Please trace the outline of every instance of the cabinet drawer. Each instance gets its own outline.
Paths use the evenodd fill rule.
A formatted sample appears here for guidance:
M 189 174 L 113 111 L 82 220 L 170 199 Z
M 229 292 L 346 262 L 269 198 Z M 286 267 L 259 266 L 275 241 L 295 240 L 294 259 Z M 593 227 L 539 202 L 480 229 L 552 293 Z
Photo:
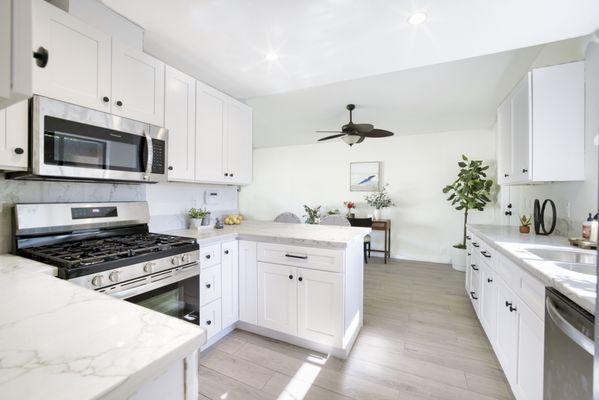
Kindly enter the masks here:
M 216 265 L 205 269 L 201 271 L 200 276 L 200 305 L 202 306 L 211 302 L 221 297 L 222 290 L 221 279 L 221 265 Z
M 257 257 L 258 261 L 302 267 L 312 269 L 336 272 L 343 272 L 344 260 L 344 252 L 340 250 L 336 250 L 285 245 L 264 243 L 258 243 L 257 250 Z
M 493 269 L 496 259 L 497 260 L 498 255 L 494 249 L 488 244 L 484 241 L 479 241 L 480 246 L 476 250 L 478 253 L 480 260 Z
M 219 264 L 220 264 L 221 260 L 221 244 L 213 244 L 215 245 L 203 246 L 200 247 L 200 264 L 201 268 L 204 268 Z
M 200 308 L 200 326 L 207 330 L 207 337 L 208 339 L 220 332 L 221 328 L 221 303 L 220 298 Z
M 523 270 L 519 267 L 516 267 L 519 269 L 518 284 L 516 288 L 516 292 L 520 297 L 537 316 L 544 322 L 545 305 L 544 303 L 545 297 L 545 285 L 541 282 Z

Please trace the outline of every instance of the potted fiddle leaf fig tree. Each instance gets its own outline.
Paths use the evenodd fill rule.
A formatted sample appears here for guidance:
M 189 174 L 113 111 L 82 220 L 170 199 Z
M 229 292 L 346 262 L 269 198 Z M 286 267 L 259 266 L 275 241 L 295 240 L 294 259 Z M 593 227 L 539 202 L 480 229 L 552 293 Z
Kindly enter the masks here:
M 465 271 L 466 267 L 466 234 L 469 212 L 474 210 L 479 211 L 483 211 L 485 207 L 490 201 L 490 192 L 493 185 L 493 180 L 487 178 L 488 165 L 483 165 L 483 162 L 479 160 L 471 160 L 463 154 L 461 159 L 458 163 L 459 168 L 457 179 L 443 189 L 443 193 L 450 194 L 447 199 L 456 210 L 462 211 L 464 215 L 462 241 L 452 247 L 452 267 L 457 270 L 461 271 Z

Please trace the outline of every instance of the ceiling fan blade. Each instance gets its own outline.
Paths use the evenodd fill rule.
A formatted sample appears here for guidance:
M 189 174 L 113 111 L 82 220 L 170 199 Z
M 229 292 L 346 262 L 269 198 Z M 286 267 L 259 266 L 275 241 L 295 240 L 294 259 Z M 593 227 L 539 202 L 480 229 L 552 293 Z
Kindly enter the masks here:
M 380 129 L 374 129 L 372 130 L 364 133 L 360 133 L 361 136 L 374 138 L 378 138 L 391 136 L 395 135 L 392 132 Z
M 345 133 L 341 133 L 341 134 L 334 135 L 326 137 L 317 140 L 319 141 L 323 141 L 327 140 L 341 137 L 346 135 Z
M 344 132 L 336 130 L 335 131 L 331 130 L 319 130 L 314 132 L 319 133 L 344 133 Z
M 360 143 L 364 141 L 365 140 L 365 136 L 361 136 L 360 139 L 355 143 Z
M 349 131 L 362 133 L 365 132 L 369 132 L 375 128 L 372 124 L 358 124 L 348 123 L 342 127 L 342 131 L 346 132 L 350 132 Z

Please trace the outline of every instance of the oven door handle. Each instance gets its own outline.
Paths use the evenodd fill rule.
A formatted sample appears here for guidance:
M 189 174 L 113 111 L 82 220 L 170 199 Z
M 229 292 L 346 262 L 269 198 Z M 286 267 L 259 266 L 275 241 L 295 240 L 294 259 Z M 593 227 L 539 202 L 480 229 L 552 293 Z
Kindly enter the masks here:
M 175 283 L 195 276 L 199 276 L 200 270 L 200 266 L 197 264 L 191 267 L 186 267 L 170 277 L 158 280 L 128 289 L 107 293 L 112 296 L 121 299 L 126 299 Z M 158 277 L 165 272 L 161 272 L 145 278 Z
M 146 147 L 147 157 L 145 171 L 144 179 L 148 180 L 152 169 L 153 159 L 153 147 L 152 138 L 150 134 L 146 131 L 144 130 L 143 134 L 146 140 Z
M 594 356 L 594 349 L 595 347 L 594 342 L 578 330 L 572 325 L 560 314 L 552 300 L 548 296 L 546 299 L 546 306 L 547 314 L 555 325 L 567 336 L 575 343 L 590 354 Z

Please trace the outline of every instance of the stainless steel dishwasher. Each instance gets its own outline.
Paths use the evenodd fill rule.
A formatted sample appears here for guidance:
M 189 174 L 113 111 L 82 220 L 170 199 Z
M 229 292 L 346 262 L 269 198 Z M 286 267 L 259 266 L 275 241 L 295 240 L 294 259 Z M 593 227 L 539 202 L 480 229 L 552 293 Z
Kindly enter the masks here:
M 547 288 L 545 302 L 544 390 L 544 400 L 593 400 L 594 316 L 570 300 L 553 288 Z

